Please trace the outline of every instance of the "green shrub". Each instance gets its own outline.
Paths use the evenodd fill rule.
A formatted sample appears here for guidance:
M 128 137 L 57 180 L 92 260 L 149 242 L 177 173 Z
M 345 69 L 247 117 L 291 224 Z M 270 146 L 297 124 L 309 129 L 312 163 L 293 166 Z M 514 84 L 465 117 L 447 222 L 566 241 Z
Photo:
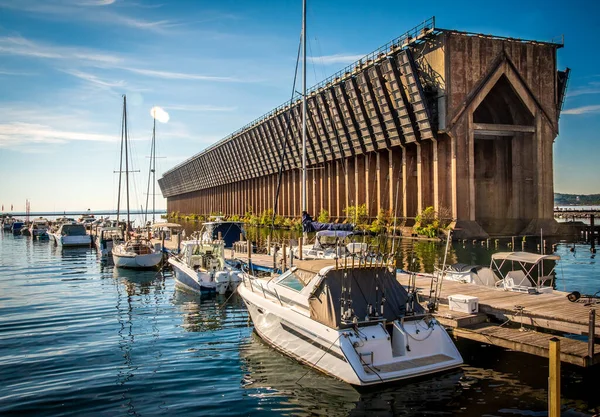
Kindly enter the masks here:
M 347 217 L 349 222 L 355 224 L 357 228 L 365 229 L 367 225 L 368 216 L 366 207 L 366 203 L 358 206 L 348 206 L 343 210 Z
M 431 238 L 437 237 L 440 231 L 448 227 L 447 220 L 443 222 L 439 219 L 437 214 L 431 205 L 423 210 L 420 214 L 416 216 L 415 220 L 415 224 L 413 228 L 417 234 L 425 236 Z
M 324 223 L 328 223 L 330 220 L 330 216 L 328 210 L 322 209 L 321 210 L 318 216 L 318 222 Z

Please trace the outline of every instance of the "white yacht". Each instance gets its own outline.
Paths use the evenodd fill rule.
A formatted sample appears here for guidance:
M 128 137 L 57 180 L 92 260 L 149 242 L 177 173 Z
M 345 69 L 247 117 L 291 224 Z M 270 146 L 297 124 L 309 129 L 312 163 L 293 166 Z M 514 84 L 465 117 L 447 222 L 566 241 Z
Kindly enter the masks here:
M 83 224 L 75 222 L 70 222 L 66 223 L 62 223 L 58 229 L 47 234 L 56 242 L 54 243 L 64 246 L 89 246 L 91 243 L 91 236 L 86 233 L 86 230 Z
M 47 234 L 50 227 L 49 222 L 46 218 L 40 217 L 39 218 L 33 219 L 29 228 L 31 236 L 42 236 Z
M 258 335 L 275 348 L 307 365 L 353 385 L 364 386 L 400 380 L 443 371 L 462 365 L 462 357 L 443 327 L 432 317 L 424 313 L 424 309 L 406 291 L 395 278 L 395 273 L 385 266 L 370 266 L 363 264 L 354 267 L 326 260 L 298 261 L 294 267 L 277 277 L 258 278 L 245 273 L 237 291 L 246 304 Z
M 214 292 L 221 294 L 235 291 L 241 279 L 241 271 L 231 266 L 226 262 L 224 254 L 224 240 L 189 240 L 182 242 L 182 253 L 170 257 L 168 261 L 173 268 L 175 274 L 176 284 L 184 289 L 197 293 Z

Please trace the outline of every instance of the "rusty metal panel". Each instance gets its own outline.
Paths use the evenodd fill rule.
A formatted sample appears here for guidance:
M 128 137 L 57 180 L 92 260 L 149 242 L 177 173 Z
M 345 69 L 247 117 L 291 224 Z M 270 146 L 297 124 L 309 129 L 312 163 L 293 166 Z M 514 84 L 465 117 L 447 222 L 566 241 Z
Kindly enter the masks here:
M 426 101 L 419 78 L 417 74 L 417 69 L 409 48 L 398 55 L 400 66 L 405 79 L 408 95 L 419 131 L 421 140 L 433 138 L 431 124 L 431 120 L 427 106 Z

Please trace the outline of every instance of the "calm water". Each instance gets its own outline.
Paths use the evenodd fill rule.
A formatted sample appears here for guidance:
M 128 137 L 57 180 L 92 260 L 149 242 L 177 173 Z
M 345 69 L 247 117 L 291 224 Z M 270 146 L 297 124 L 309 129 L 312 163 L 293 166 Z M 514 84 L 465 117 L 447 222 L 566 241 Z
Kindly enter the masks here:
M 176 291 L 172 277 L 153 272 L 122 271 L 100 264 L 94 249 L 56 248 L 50 243 L 0 232 L 0 415 L 28 415 L 45 416 L 68 415 L 324 415 L 407 415 L 522 416 L 545 415 L 547 364 L 543 359 L 471 343 L 458 344 L 467 364 L 461 371 L 413 382 L 360 391 L 310 370 L 265 346 L 253 333 L 243 303 L 237 298 L 214 297 L 205 299 Z M 563 366 L 563 404 L 569 415 L 591 414 L 600 411 L 600 400 L 597 394 L 600 378 L 592 373 L 581 373 L 576 367 Z M 595 261 L 582 245 L 574 254 L 564 248 L 566 257 L 573 257 L 564 273 L 578 271 L 580 275 L 559 282 L 557 286 L 598 288 Z M 462 254 L 459 246 L 454 255 Z

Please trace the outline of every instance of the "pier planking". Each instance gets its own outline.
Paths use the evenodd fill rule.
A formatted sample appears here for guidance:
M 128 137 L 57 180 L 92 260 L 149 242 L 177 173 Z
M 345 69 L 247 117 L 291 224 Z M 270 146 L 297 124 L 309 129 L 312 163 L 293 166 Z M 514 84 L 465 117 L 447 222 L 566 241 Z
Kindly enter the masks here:
M 440 298 L 440 307 L 436 315 L 437 320 L 445 326 L 452 328 L 454 336 L 494 345 L 513 350 L 544 357 L 548 357 L 550 337 L 558 337 L 561 341 L 561 361 L 584 367 L 600 364 L 600 343 L 595 343 L 594 356 L 588 356 L 588 342 L 567 337 L 556 336 L 551 332 L 560 332 L 581 335 L 587 335 L 589 331 L 589 311 L 594 307 L 568 301 L 566 292 L 556 291 L 550 294 L 522 294 L 478 285 L 461 283 L 447 280 L 443 282 Z M 479 313 L 471 314 L 448 310 L 448 295 L 459 294 L 477 297 L 479 301 Z M 429 299 L 430 277 L 416 276 L 416 285 L 422 298 Z M 521 330 L 487 322 L 489 316 L 527 326 Z M 409 274 L 398 274 L 398 279 L 404 286 L 408 285 Z M 596 321 L 595 330 L 596 338 L 600 333 L 600 325 Z M 529 326 L 545 330 L 546 332 L 531 330 Z M 523 307 L 523 314 L 518 311 L 517 306 Z

